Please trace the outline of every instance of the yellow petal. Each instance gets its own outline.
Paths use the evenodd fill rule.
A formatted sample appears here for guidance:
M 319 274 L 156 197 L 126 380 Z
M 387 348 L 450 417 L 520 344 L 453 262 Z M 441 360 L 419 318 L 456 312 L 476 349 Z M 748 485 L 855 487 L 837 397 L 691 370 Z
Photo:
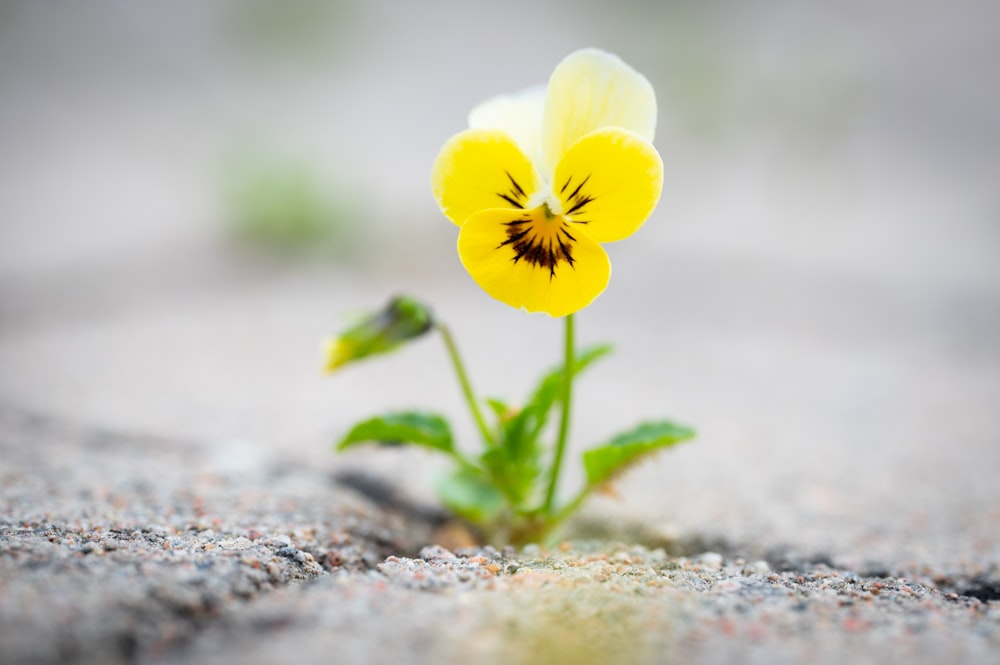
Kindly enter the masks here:
M 654 137 L 657 111 L 655 93 L 649 81 L 615 55 L 595 49 L 585 49 L 569 54 L 556 68 L 549 81 L 544 112 L 542 142 L 542 165 L 545 175 L 550 174 L 563 154 L 581 137 L 603 127 L 618 127 L 633 131 L 652 143 Z
M 352 350 L 348 344 L 341 338 L 337 337 L 331 337 L 323 341 L 323 354 L 325 358 L 324 367 L 326 372 L 331 373 L 348 362 L 352 354 Z
M 622 239 L 634 233 L 645 221 L 656 206 L 662 190 L 663 168 L 659 154 L 649 142 L 634 133 L 625 130 L 611 128 L 596 131 L 582 138 L 569 149 L 557 166 L 553 182 L 553 192 L 560 202 L 562 215 L 575 224 L 584 226 L 588 236 L 598 242 L 610 242 Z
M 459 233 L 458 250 L 462 263 L 473 278 L 489 295 L 513 307 L 532 312 L 544 312 L 555 317 L 561 317 L 586 307 L 605 289 L 610 278 L 611 267 L 606 252 L 582 230 L 558 216 L 552 216 L 544 205 L 532 210 L 518 211 L 495 209 L 478 213 L 469 218 Z
M 538 86 L 510 95 L 499 95 L 479 104 L 470 111 L 468 119 L 469 127 L 475 129 L 500 129 L 509 134 L 521 148 L 533 161 L 540 157 L 540 141 L 545 95 L 545 86 Z
M 507 133 L 499 130 L 469 129 L 456 135 L 447 142 L 438 155 L 432 170 L 432 187 L 435 198 L 445 215 L 457 225 L 461 226 L 469 216 L 482 210 L 501 207 L 513 209 L 523 208 L 529 199 L 540 187 L 540 181 L 530 160 Z

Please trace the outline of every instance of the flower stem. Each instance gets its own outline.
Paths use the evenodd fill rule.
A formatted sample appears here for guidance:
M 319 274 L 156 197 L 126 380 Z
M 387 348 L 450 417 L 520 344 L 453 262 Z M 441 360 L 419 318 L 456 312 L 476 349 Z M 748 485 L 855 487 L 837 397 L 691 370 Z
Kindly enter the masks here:
M 556 496 L 558 480 L 565 451 L 568 435 L 571 409 L 572 387 L 572 382 L 575 371 L 574 332 L 574 324 L 573 313 L 565 316 L 565 352 L 561 401 L 561 417 L 554 459 L 552 464 L 550 478 L 544 505 L 544 513 L 551 515 Z
M 494 444 L 495 440 L 486 424 L 473 391 L 466 371 L 453 338 L 448 328 L 443 323 L 435 323 L 436 327 L 442 336 L 466 401 L 469 408 L 484 440 L 488 444 Z

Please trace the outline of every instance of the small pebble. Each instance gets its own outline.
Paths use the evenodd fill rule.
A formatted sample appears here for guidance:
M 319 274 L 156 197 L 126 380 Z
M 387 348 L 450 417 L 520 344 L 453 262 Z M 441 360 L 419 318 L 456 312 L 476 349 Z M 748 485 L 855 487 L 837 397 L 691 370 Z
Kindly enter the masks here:
M 772 571 L 767 561 L 759 560 L 744 566 L 742 570 L 742 575 L 767 575 Z
M 713 552 L 705 552 L 696 559 L 697 563 L 704 567 L 711 569 L 721 569 L 724 562 L 724 558 L 721 554 Z
M 453 560 L 458 558 L 454 553 L 438 545 L 430 545 L 421 549 L 419 556 L 422 559 L 426 561 Z

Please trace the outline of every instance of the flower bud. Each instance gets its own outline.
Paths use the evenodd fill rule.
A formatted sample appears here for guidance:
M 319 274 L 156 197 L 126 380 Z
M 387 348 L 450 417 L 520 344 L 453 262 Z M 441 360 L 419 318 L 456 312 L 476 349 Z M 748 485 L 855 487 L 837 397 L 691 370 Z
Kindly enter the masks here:
M 392 299 L 384 309 L 367 317 L 338 335 L 325 340 L 323 349 L 325 361 L 324 365 L 326 372 L 331 372 L 344 365 L 372 355 L 387 353 L 394 350 L 406 341 L 420 337 L 433 327 L 433 319 L 430 309 L 421 303 L 407 296 L 397 296 Z

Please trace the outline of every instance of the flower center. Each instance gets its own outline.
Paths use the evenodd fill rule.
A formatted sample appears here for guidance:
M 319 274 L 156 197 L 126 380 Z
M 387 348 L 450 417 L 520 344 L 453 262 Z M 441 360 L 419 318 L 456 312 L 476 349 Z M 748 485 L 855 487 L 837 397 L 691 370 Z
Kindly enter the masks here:
M 504 224 L 507 237 L 496 249 L 510 251 L 512 263 L 516 264 L 523 260 L 533 266 L 549 270 L 550 279 L 555 278 L 557 266 L 564 263 L 573 268 L 575 263 L 571 252 L 576 239 L 569 231 L 569 224 L 561 214 L 555 213 L 546 201 L 540 205 L 520 213 L 518 217 Z

